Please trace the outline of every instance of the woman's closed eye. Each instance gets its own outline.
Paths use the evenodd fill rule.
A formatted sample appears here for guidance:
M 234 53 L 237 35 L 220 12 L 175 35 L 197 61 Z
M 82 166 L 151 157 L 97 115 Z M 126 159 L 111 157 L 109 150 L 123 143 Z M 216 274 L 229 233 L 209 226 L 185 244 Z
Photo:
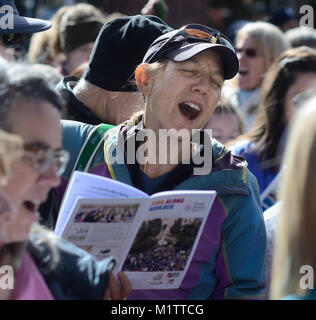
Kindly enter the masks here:
M 190 68 L 181 68 L 180 71 L 186 74 L 193 75 L 197 74 L 198 72 L 197 70 Z

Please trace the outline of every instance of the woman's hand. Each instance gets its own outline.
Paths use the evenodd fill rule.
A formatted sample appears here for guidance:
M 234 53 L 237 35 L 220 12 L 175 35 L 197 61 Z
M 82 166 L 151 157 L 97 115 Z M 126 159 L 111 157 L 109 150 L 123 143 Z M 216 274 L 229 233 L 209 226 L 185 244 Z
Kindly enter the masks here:
M 108 299 L 115 300 L 121 300 L 125 298 L 132 291 L 132 287 L 130 282 L 126 275 L 122 272 L 117 273 L 117 280 L 115 277 L 112 272 L 111 274 L 110 272 L 109 279 L 108 288 L 105 293 L 104 298 L 106 300 L 110 300 Z

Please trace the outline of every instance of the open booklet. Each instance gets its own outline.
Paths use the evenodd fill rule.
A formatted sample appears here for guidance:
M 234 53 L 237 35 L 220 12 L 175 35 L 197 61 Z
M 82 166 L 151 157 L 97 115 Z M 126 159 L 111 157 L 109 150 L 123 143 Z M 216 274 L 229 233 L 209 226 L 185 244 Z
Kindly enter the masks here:
M 102 259 L 113 256 L 117 262 L 113 272 L 124 271 L 130 280 L 134 289 L 170 289 L 179 287 L 192 259 L 205 223 L 216 195 L 216 191 L 207 191 L 185 190 L 160 192 L 150 196 L 131 186 L 117 181 L 83 172 L 75 172 L 70 181 L 62 203 L 55 231 L 57 235 L 88 251 L 98 259 Z

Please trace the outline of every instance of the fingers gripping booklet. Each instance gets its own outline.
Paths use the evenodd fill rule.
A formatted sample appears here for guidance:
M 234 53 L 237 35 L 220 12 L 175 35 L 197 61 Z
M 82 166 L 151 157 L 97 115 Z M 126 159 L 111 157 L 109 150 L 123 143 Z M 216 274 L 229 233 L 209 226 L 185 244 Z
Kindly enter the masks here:
M 113 256 L 117 262 L 113 272 L 124 271 L 130 280 L 134 289 L 171 289 L 179 287 L 193 256 L 216 195 L 215 191 L 182 190 L 176 191 L 159 192 L 151 196 L 129 185 L 117 181 L 91 174 L 75 171 L 70 181 L 61 206 L 55 230 L 57 235 L 88 251 L 99 260 Z

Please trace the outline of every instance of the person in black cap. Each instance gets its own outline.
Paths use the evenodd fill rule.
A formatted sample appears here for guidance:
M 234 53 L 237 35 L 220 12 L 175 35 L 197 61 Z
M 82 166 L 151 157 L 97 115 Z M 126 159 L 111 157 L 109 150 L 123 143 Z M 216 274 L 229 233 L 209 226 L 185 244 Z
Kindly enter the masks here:
M 105 24 L 100 31 L 91 54 L 88 67 L 79 82 L 77 78 L 69 76 L 63 78 L 57 88 L 68 103 L 68 119 L 75 120 L 95 125 L 104 122 L 111 124 L 118 124 L 129 118 L 131 114 L 138 110 L 137 106 L 140 98 L 140 94 L 136 92 L 137 88 L 133 80 L 133 76 L 136 66 L 141 62 L 144 55 L 150 44 L 158 37 L 164 33 L 171 31 L 173 29 L 156 16 L 149 16 L 138 15 L 118 18 L 111 21 Z
M 207 122 L 219 101 L 224 81 L 235 76 L 238 71 L 238 61 L 234 47 L 228 39 L 218 31 L 199 24 L 189 24 L 179 29 L 167 33 L 156 39 L 147 51 L 141 64 L 135 69 L 135 77 L 138 88 L 143 95 L 144 107 L 143 113 L 107 131 L 101 143 L 85 169 L 91 173 L 129 184 L 150 195 L 163 191 L 180 190 L 216 190 L 217 195 L 205 223 L 202 227 L 200 236 L 190 263 L 186 260 L 183 266 L 186 272 L 179 288 L 158 290 L 135 290 L 127 298 L 132 299 L 153 300 L 160 299 L 176 300 L 187 299 L 246 299 L 263 298 L 264 290 L 265 229 L 256 180 L 247 168 L 247 164 L 244 159 L 233 155 L 229 150 L 215 140 L 211 140 L 202 128 Z M 63 177 L 63 182 L 57 190 L 59 197 L 63 194 L 81 147 L 91 134 L 95 126 L 69 121 L 63 123 L 64 136 L 63 147 L 71 151 L 72 157 Z M 142 253 L 149 256 L 158 249 L 157 240 L 148 248 Z M 183 244 L 180 240 L 178 244 L 171 242 L 164 245 L 178 251 Z M 176 272 L 172 276 L 178 277 L 180 273 Z
M 39 19 L 20 16 L 13 0 L 0 0 L 0 55 L 7 59 L 12 59 L 14 54 L 14 49 L 17 48 L 23 44 L 27 35 L 47 30 L 52 26 L 50 22 L 45 20 Z

